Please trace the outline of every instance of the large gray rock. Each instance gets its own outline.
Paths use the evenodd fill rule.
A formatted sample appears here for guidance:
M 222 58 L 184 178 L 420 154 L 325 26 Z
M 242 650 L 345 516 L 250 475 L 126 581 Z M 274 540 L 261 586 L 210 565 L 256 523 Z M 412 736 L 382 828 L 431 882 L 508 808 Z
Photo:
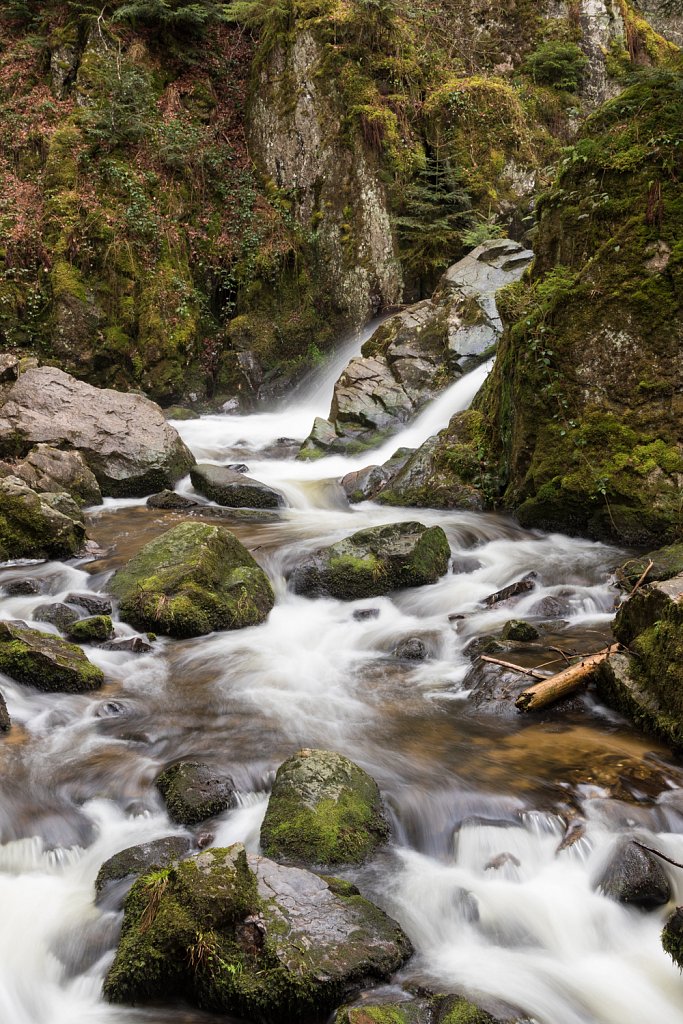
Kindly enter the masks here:
M 165 802 L 172 821 L 187 825 L 193 825 L 219 814 L 235 805 L 235 790 L 233 780 L 206 764 L 188 761 L 182 761 L 170 766 L 160 773 L 155 783 Z
M 37 493 L 23 480 L 11 475 L 0 480 L 0 560 L 23 558 L 65 558 L 77 554 L 86 539 L 82 513 L 67 493 Z
M 29 452 L 25 459 L 9 467 L 11 474 L 22 479 L 36 492 L 66 492 L 77 502 L 82 505 L 97 505 L 102 503 L 102 495 L 97 480 L 80 453 L 75 451 L 64 451 L 47 444 L 39 444 Z
M 495 299 L 497 290 L 519 279 L 533 257 L 532 251 L 507 238 L 484 243 L 445 273 L 431 299 L 419 302 L 385 321 L 363 347 L 362 355 L 351 360 L 335 386 L 329 421 L 318 420 L 301 450 L 302 457 L 307 458 L 321 450 L 346 451 L 372 446 L 396 432 L 426 404 L 463 373 L 472 369 L 492 351 L 503 330 Z
M 235 470 L 210 464 L 199 464 L 192 468 L 190 475 L 193 486 L 199 493 L 223 506 L 241 508 L 270 509 L 284 507 L 286 502 L 282 494 L 265 484 L 250 478 Z
M 95 388 L 53 367 L 37 367 L 21 375 L 10 391 L 0 411 L 0 452 L 6 456 L 26 455 L 33 446 L 41 443 L 80 452 L 97 479 L 103 494 L 117 496 L 137 496 L 172 487 L 194 465 L 194 459 L 176 432 L 166 421 L 160 408 L 143 396 Z
M 608 896 L 617 901 L 648 909 L 666 904 L 671 897 L 671 887 L 665 871 L 661 863 L 650 853 L 629 840 L 624 840 L 618 843 L 609 863 L 598 881 L 598 887 Z

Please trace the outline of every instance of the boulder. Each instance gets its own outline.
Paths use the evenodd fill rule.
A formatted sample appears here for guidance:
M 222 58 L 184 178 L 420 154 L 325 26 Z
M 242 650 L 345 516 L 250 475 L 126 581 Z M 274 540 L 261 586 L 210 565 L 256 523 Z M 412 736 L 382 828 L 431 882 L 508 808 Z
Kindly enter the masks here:
M 649 584 L 655 582 L 664 581 L 683 573 L 683 542 L 677 543 L 649 552 L 644 555 L 630 559 L 619 566 L 616 573 L 618 582 L 627 590 L 631 591 L 652 561 L 653 564 L 646 573 L 645 581 Z
M 67 558 L 76 555 L 82 547 L 85 540 L 85 530 L 81 512 L 66 494 L 56 495 L 48 493 L 38 494 L 18 477 L 10 476 L 0 479 L 0 560 L 23 558 Z
M 446 535 L 440 527 L 428 527 L 416 522 L 403 522 L 366 529 L 308 556 L 296 566 L 290 577 L 290 585 L 295 593 L 311 597 L 330 596 L 342 600 L 354 600 L 384 595 L 394 590 L 434 583 L 447 572 L 450 550 Z
M 198 506 L 200 504 L 195 500 L 170 490 L 164 490 L 149 497 L 146 503 L 148 507 L 165 510 L 181 510 Z
M 112 602 L 110 598 L 90 592 L 84 593 L 71 592 L 66 595 L 65 602 L 74 605 L 84 608 L 91 616 L 104 615 L 110 615 L 112 612 Z
M 97 615 L 78 620 L 65 629 L 68 639 L 78 643 L 89 643 L 93 644 L 102 643 L 112 639 L 114 635 L 114 627 L 111 617 L 107 615 Z
M 239 508 L 264 508 L 268 509 L 284 507 L 286 502 L 282 494 L 265 484 L 247 477 L 241 472 L 224 467 L 207 464 L 199 464 L 192 469 L 190 473 L 192 484 L 199 493 L 223 506 Z
M 400 1002 L 374 1004 L 366 1001 L 359 1005 L 343 1007 L 338 1011 L 334 1019 L 334 1024 L 503 1024 L 500 1020 L 475 1004 L 459 996 L 445 995 L 425 996 L 421 994 L 416 998 Z M 515 1016 L 514 1021 L 506 1014 L 506 1024 L 513 1024 L 518 1021 L 522 1024 L 521 1018 Z
M 501 633 L 502 639 L 520 642 L 531 642 L 539 638 L 539 632 L 535 627 L 523 620 L 515 620 L 513 619 L 506 622 Z
M 666 904 L 671 897 L 671 887 L 666 873 L 661 863 L 651 854 L 628 839 L 619 842 L 608 864 L 597 883 L 597 887 L 607 896 L 619 902 L 637 906 L 644 909 L 650 909 Z
M 184 836 L 169 836 L 161 839 L 137 845 L 120 851 L 102 864 L 95 881 L 95 889 L 98 897 L 113 883 L 135 878 L 166 867 L 174 861 L 180 860 L 189 854 L 192 846 L 190 839 Z
M 80 614 L 67 604 L 59 602 L 48 604 L 41 604 L 33 610 L 32 616 L 34 620 L 48 623 L 55 626 L 63 632 L 80 618 Z
M 389 837 L 389 828 L 384 814 L 377 784 L 365 771 L 344 756 L 330 751 L 303 749 L 283 763 L 278 770 L 261 829 L 261 845 L 265 855 L 311 865 L 333 865 L 362 862 Z
M 418 661 L 425 660 L 428 656 L 427 648 L 423 641 L 416 637 L 411 637 L 403 640 L 396 646 L 393 652 L 394 656 L 399 659 Z
M 109 640 L 101 644 L 102 649 L 111 651 L 139 653 L 147 653 L 153 650 L 152 644 L 146 639 L 140 636 L 134 636 L 130 637 L 122 637 Z
M 168 767 L 158 776 L 155 783 L 167 807 L 169 815 L 173 821 L 186 825 L 194 825 L 235 806 L 234 781 L 207 764 L 188 761 L 182 761 Z
M 668 953 L 679 968 L 683 968 L 683 907 L 677 907 L 668 919 L 662 933 L 662 943 L 664 950 Z
M 119 598 L 122 617 L 137 628 L 179 637 L 200 636 L 216 630 L 241 628 L 258 624 L 264 621 L 274 604 L 274 594 L 267 576 L 233 534 L 224 528 L 197 523 L 183 523 L 147 544 L 113 578 L 110 585 L 112 593 Z
M 45 692 L 63 692 L 74 693 L 91 691 L 100 687 L 105 680 L 102 671 L 91 663 L 79 647 L 50 634 L 7 622 L 0 622 L 0 671 L 20 683 L 32 686 Z
M 0 693 L 0 731 L 7 732 L 11 729 L 11 719 L 7 708 L 5 699 L 2 693 Z
M 80 453 L 76 451 L 64 451 L 47 444 L 39 444 L 30 450 L 25 459 L 12 465 L 11 470 L 13 475 L 23 479 L 35 492 L 66 492 L 80 505 L 98 505 L 102 503 L 102 495 L 95 476 Z
M 305 870 L 281 866 L 262 857 L 247 857 L 241 843 L 226 849 L 210 849 L 155 874 L 140 877 L 127 897 L 120 944 L 104 985 L 104 995 L 113 1003 L 135 1003 L 173 999 L 180 993 L 194 1004 L 212 1011 L 272 1024 L 323 1019 L 347 994 L 365 980 L 384 980 L 404 963 L 412 951 L 410 942 L 397 924 L 345 883 L 337 885 Z
M 44 589 L 44 581 L 31 578 L 26 578 L 11 581 L 4 585 L 5 594 L 10 597 L 19 596 L 32 596 L 42 593 Z
M 342 478 L 341 485 L 345 492 L 350 503 L 356 503 L 366 500 L 373 500 L 378 493 L 396 476 L 414 453 L 414 449 L 404 448 L 399 448 L 383 466 L 372 465 L 360 470 L 352 472 Z
M 0 450 L 4 455 L 19 456 L 27 454 L 34 445 L 42 444 L 78 451 L 94 474 L 103 494 L 117 496 L 141 496 L 173 485 L 194 465 L 194 459 L 176 432 L 166 421 L 159 407 L 141 395 L 98 389 L 54 367 L 35 367 L 22 374 L 13 386 L 0 412 Z

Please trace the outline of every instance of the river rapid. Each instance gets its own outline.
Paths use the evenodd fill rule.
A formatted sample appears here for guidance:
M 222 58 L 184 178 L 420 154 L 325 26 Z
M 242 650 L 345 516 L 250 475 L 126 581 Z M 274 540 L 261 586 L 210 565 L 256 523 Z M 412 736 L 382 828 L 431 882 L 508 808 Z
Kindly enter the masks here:
M 609 572 L 623 554 L 600 543 L 524 531 L 510 519 L 495 515 L 348 505 L 337 478 L 350 470 L 387 459 L 398 446 L 415 447 L 468 405 L 490 369 L 489 363 L 458 381 L 398 436 L 370 456 L 297 462 L 283 438 L 302 440 L 317 415 L 327 416 L 334 380 L 364 338 L 342 345 L 337 358 L 277 411 L 243 416 L 220 415 L 174 424 L 200 461 L 246 462 L 253 476 L 283 490 L 291 505 L 277 522 L 226 521 L 271 576 L 278 600 L 266 624 L 188 641 L 157 640 L 149 655 L 86 649 L 108 678 L 104 690 L 88 695 L 46 695 L 0 677 L 14 727 L 0 742 L 0 1024 L 189 1024 L 225 1020 L 184 1007 L 120 1008 L 103 1002 L 100 988 L 117 942 L 120 913 L 94 903 L 93 881 L 103 860 L 128 846 L 184 831 L 170 822 L 152 783 L 162 766 L 174 759 L 195 755 L 230 772 L 239 791 L 239 806 L 216 819 L 213 846 L 240 841 L 254 851 L 275 768 L 301 746 L 332 748 L 354 759 L 377 779 L 393 823 L 393 842 L 365 868 L 348 873 L 366 894 L 401 922 L 417 952 L 384 997 L 407 983 L 470 995 L 490 1008 L 514 1007 L 539 1024 L 683 1024 L 683 980 L 660 946 L 659 933 L 670 907 L 646 913 L 617 904 L 595 890 L 595 881 L 620 835 L 631 834 L 683 862 L 683 770 L 668 750 L 640 735 L 596 701 L 529 719 L 469 700 L 467 643 L 529 613 L 545 598 L 558 610 L 557 644 L 579 650 L 597 649 L 606 643 L 617 597 Z M 288 592 L 284 576 L 302 554 L 368 526 L 402 519 L 442 525 L 452 546 L 453 570 L 437 584 L 370 601 L 308 600 Z M 26 564 L 0 567 L 0 585 L 29 575 L 47 580 L 51 600 L 60 600 L 69 590 L 105 591 L 108 575 L 150 538 L 182 520 L 181 514 L 149 510 L 142 501 L 108 501 L 90 514 L 90 531 L 105 553 L 79 562 Z M 481 600 L 533 569 L 540 585 L 510 607 L 484 608 Z M 29 620 L 42 596 L 0 597 L 0 617 Z M 399 639 L 420 636 L 431 654 L 425 662 L 403 663 L 390 655 Z M 582 821 L 582 838 L 558 853 L 568 822 Z M 670 869 L 676 902 L 683 901 L 682 872 Z M 375 617 L 353 617 L 361 609 L 376 609 Z

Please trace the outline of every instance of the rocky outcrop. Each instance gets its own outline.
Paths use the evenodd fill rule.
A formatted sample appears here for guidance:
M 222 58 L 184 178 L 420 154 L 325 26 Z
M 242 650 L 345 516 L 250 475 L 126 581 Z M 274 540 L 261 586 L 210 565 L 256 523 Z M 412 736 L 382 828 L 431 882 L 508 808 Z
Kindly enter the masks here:
M 363 862 L 389 836 L 389 828 L 383 812 L 379 790 L 374 780 L 356 764 L 340 754 L 328 751 L 304 749 L 283 763 L 278 770 L 261 830 L 261 847 L 267 856 L 310 865 L 334 865 Z
M 447 572 L 450 550 L 446 536 L 440 527 L 428 528 L 417 522 L 404 522 L 366 529 L 308 556 L 298 564 L 290 576 L 289 583 L 294 592 L 310 597 L 330 596 L 342 600 L 355 600 L 387 594 L 394 590 L 434 583 Z
M 199 636 L 221 629 L 237 629 L 263 622 L 274 604 L 274 595 L 267 576 L 233 534 L 224 528 L 197 523 L 185 523 L 166 532 L 143 547 L 126 566 L 115 574 L 110 585 L 112 593 L 119 599 L 121 616 L 137 628 L 179 637 Z
M 411 952 L 411 944 L 398 925 L 360 895 L 349 883 L 327 880 L 302 869 L 281 866 L 262 857 L 247 857 L 241 844 L 225 849 L 211 849 L 159 873 L 139 878 L 126 899 L 121 941 L 104 986 L 105 995 L 111 1002 L 126 1003 L 166 1000 L 180 994 L 202 1008 L 272 1024 L 322 1019 L 352 990 L 367 980 L 383 980 L 403 964 Z
M 679 47 L 683 47 L 683 8 L 678 0 L 636 0 L 635 7 L 637 11 L 642 13 L 652 27 L 664 37 Z
M 284 496 L 278 491 L 261 482 L 229 468 L 210 464 L 200 464 L 192 468 L 190 474 L 193 487 L 201 494 L 223 506 L 241 508 L 267 509 L 284 507 L 286 503 Z
M 102 671 L 91 663 L 79 647 L 55 636 L 9 622 L 0 622 L 0 671 L 18 682 L 46 692 L 58 692 L 75 693 L 91 691 L 100 687 L 105 680 Z
M 85 531 L 83 515 L 78 505 L 64 492 L 35 493 L 20 477 L 8 476 L 0 480 L 0 560 L 23 558 L 67 558 L 76 555 L 81 549 L 85 540 Z
M 165 803 L 172 820 L 185 825 L 193 825 L 219 814 L 235 805 L 235 790 L 233 780 L 204 763 L 183 761 L 170 766 L 160 773 L 155 783 Z
M 159 407 L 142 396 L 95 388 L 53 367 L 38 367 L 23 373 L 10 390 L 0 411 L 0 452 L 5 455 L 23 455 L 38 443 L 78 451 L 94 474 L 103 494 L 118 496 L 138 496 L 172 486 L 194 465 L 194 459 L 174 429 L 166 422 Z
M 37 492 L 67 492 L 79 505 L 98 505 L 102 503 L 102 496 L 97 480 L 80 453 L 75 451 L 64 451 L 46 444 L 39 444 L 29 452 L 25 459 L 18 462 L 0 465 L 0 474 L 7 466 L 7 475 L 12 475 L 25 481 L 30 488 Z
M 317 421 L 314 430 L 302 447 L 301 455 L 308 458 L 321 450 L 352 451 L 375 445 L 384 438 L 396 432 L 426 404 L 457 378 L 493 352 L 503 328 L 494 298 L 497 290 L 518 280 L 532 259 L 532 253 L 508 238 L 484 243 L 446 272 L 432 298 L 411 307 L 385 321 L 363 347 L 362 355 L 351 361 L 335 386 L 329 421 Z

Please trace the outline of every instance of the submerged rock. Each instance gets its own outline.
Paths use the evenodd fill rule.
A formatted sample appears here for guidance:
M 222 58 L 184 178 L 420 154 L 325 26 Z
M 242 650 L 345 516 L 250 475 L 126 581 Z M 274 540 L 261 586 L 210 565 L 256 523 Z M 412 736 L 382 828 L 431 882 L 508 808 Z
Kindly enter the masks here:
M 152 508 L 174 510 L 182 510 L 188 508 L 198 507 L 199 503 L 195 500 L 184 495 L 179 494 L 171 490 L 164 490 L 156 494 L 151 495 L 147 500 L 147 506 Z
M 312 597 L 331 596 L 341 600 L 354 600 L 384 595 L 394 590 L 434 583 L 447 572 L 450 550 L 446 535 L 440 527 L 427 527 L 417 522 L 405 522 L 376 527 L 371 527 L 310 555 L 297 565 L 290 577 L 290 585 L 295 593 Z
M 135 636 L 131 637 L 121 637 L 109 640 L 101 645 L 104 650 L 129 652 L 136 653 L 147 653 L 153 649 L 152 644 L 146 639 L 140 636 Z
M 423 641 L 416 637 L 412 637 L 401 641 L 395 648 L 393 653 L 396 658 L 407 660 L 425 660 L 428 656 L 427 648 Z
M 98 898 L 113 883 L 135 878 L 154 870 L 162 869 L 188 855 L 192 846 L 190 839 L 184 836 L 169 836 L 161 839 L 137 845 L 120 851 L 102 864 L 95 881 L 95 888 Z
M 0 453 L 17 456 L 24 454 L 37 444 L 73 449 L 80 453 L 96 477 L 103 494 L 117 496 L 139 496 L 171 486 L 189 471 L 195 460 L 176 432 L 166 421 L 159 407 L 141 395 L 98 389 L 56 368 L 47 366 L 31 369 L 21 375 L 12 388 L 0 412 Z
M 67 558 L 76 555 L 82 547 L 85 540 L 85 531 L 82 514 L 67 494 L 37 493 L 18 477 L 10 476 L 0 479 L 0 560 L 23 558 Z
M 233 780 L 205 763 L 182 761 L 168 767 L 158 776 L 155 783 L 163 798 L 172 821 L 186 825 L 194 825 L 235 806 L 235 792 Z
M 78 620 L 67 627 L 66 632 L 69 639 L 79 643 L 102 643 L 112 639 L 114 635 L 114 627 L 111 617 L 107 615 L 97 615 Z
M 183 523 L 146 544 L 128 564 L 116 573 L 110 584 L 112 592 L 119 598 L 122 617 L 137 628 L 182 637 L 200 636 L 221 629 L 236 629 L 258 624 L 264 621 L 274 604 L 274 595 L 267 576 L 233 534 L 224 528 L 197 523 Z
M 394 921 L 362 897 L 302 869 L 281 866 L 262 857 L 248 857 L 238 843 L 227 849 L 210 849 L 161 872 L 138 879 L 127 897 L 120 944 L 104 985 L 105 997 L 116 1003 L 133 1003 L 172 998 L 179 992 L 201 1008 L 271 1024 L 289 1024 L 293 1021 L 322 1020 L 350 991 L 366 980 L 383 980 L 402 965 L 412 952 L 409 940 Z
M 285 506 L 286 502 L 282 494 L 267 485 L 244 476 L 242 472 L 224 467 L 207 464 L 199 464 L 192 469 L 190 473 L 192 484 L 199 493 L 223 506 L 241 508 L 280 508 Z
M 389 837 L 389 828 L 383 812 L 379 790 L 374 780 L 356 764 L 340 754 L 328 751 L 304 749 L 283 763 L 278 770 L 261 830 L 261 846 L 266 855 L 313 865 L 333 865 L 362 862 Z
M 0 671 L 8 675 L 19 683 L 29 685 L 46 692 L 66 692 L 70 693 L 85 692 L 99 688 L 104 683 L 104 676 L 101 670 L 92 664 L 78 646 L 67 642 L 51 634 L 6 622 L 0 622 Z
M 650 853 L 629 840 L 624 840 L 618 844 L 606 868 L 597 882 L 597 887 L 603 891 L 605 895 L 619 902 L 637 906 L 647 910 L 666 904 L 671 897 L 671 887 L 666 873 L 661 863 Z

